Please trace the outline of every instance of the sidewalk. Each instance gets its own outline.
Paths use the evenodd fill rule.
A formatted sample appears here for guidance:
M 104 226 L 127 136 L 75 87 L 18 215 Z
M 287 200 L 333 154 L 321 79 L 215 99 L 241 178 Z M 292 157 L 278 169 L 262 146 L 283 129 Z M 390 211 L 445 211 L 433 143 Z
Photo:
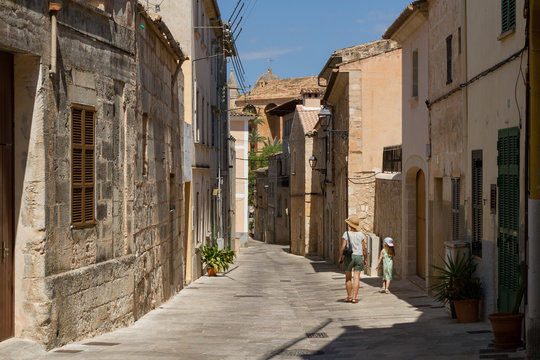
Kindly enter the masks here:
M 522 352 L 502 352 L 489 347 L 493 337 L 489 323 L 457 324 L 440 305 L 406 280 L 391 282 L 391 294 L 377 293 L 380 283 L 379 278 L 362 278 L 358 304 L 344 303 L 344 275 L 333 265 L 323 261 L 315 261 L 289 254 L 288 247 L 265 244 L 251 240 L 248 248 L 242 249 L 240 257 L 227 274 L 211 278 L 206 276 L 196 281 L 168 302 L 145 316 L 130 327 L 51 351 L 37 359 L 105 359 L 109 360 L 132 359 L 386 359 L 523 359 Z

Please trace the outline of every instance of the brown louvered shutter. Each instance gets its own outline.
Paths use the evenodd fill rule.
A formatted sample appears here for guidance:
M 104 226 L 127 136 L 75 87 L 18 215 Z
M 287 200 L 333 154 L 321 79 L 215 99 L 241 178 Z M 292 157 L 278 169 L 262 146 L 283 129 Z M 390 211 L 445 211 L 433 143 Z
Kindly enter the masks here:
M 78 106 L 73 106 L 72 109 L 72 225 L 76 227 L 82 227 L 94 224 L 94 139 L 95 117 L 95 111 L 89 108 Z

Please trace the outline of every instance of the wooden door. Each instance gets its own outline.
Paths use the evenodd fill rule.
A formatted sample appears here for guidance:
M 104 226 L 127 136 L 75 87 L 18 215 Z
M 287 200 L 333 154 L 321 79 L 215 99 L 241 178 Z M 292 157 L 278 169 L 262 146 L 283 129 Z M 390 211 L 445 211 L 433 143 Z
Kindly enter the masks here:
M 426 198 L 425 177 L 423 171 L 419 170 L 416 177 L 416 271 L 417 275 L 423 279 L 426 279 L 426 266 L 427 268 L 426 259 Z
M 0 175 L 0 341 L 13 336 L 13 247 L 14 243 L 13 230 L 13 218 L 14 210 L 13 193 L 14 189 L 13 182 L 13 88 L 13 55 L 0 52 Z

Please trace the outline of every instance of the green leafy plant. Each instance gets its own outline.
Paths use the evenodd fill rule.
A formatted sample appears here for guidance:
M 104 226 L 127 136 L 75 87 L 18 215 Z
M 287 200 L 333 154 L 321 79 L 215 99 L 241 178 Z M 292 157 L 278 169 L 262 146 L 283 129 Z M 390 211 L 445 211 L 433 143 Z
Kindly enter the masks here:
M 235 251 L 227 248 L 219 250 L 218 245 L 217 244 L 213 245 L 206 245 L 200 248 L 201 255 L 201 259 L 203 263 L 210 267 L 224 271 L 227 271 L 232 263 L 234 263 L 234 259 L 236 255 Z
M 435 298 L 442 303 L 447 303 L 454 300 L 475 299 L 480 299 L 482 295 L 482 286 L 479 278 L 474 276 L 477 265 L 471 258 L 467 257 L 463 254 L 458 253 L 454 258 L 448 256 L 446 260 L 442 259 L 445 266 L 441 267 L 434 265 L 430 265 L 437 271 L 437 275 L 429 276 L 434 279 L 434 283 L 430 288 L 434 293 Z

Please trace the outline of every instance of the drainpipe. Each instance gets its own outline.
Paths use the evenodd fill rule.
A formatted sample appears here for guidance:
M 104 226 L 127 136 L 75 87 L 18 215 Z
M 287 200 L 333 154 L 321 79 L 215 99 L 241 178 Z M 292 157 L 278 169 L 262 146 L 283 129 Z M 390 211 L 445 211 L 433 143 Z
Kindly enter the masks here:
M 51 61 L 49 73 L 50 76 L 55 75 L 57 71 L 57 12 L 62 8 L 62 4 L 50 2 L 49 5 L 49 12 L 51 16 Z
M 529 228 L 528 249 L 528 263 L 529 269 L 528 273 L 527 300 L 528 307 L 526 312 L 527 354 L 527 359 L 540 359 L 540 287 L 538 281 L 540 277 L 540 262 L 536 260 L 540 257 L 540 224 L 538 220 L 540 216 L 540 105 L 538 101 L 540 95 L 540 1 L 529 1 L 529 84 L 530 88 L 529 95 L 530 105 L 529 126 L 527 130 L 527 138 L 529 150 L 528 175 L 529 182 L 528 217 Z

